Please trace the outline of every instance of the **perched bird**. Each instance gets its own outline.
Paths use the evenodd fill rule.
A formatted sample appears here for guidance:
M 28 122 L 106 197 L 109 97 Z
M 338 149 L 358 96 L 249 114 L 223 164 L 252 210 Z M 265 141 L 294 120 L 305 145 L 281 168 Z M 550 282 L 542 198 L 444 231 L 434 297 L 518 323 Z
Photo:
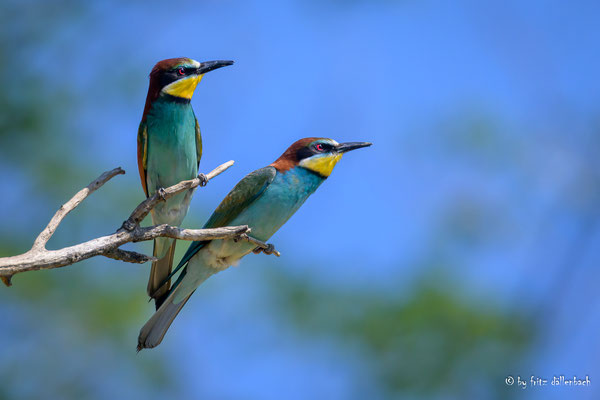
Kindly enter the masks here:
M 138 132 L 138 167 L 143 188 L 147 197 L 162 189 L 173 185 L 183 180 L 193 179 L 197 176 L 202 150 L 202 144 L 199 126 L 190 102 L 195 89 L 205 73 L 234 63 L 231 61 L 210 61 L 201 63 L 188 58 L 173 58 L 160 61 L 152 68 L 146 102 Z M 169 238 L 157 238 L 154 242 L 153 256 L 159 259 L 152 264 L 147 290 L 149 296 L 155 299 L 157 310 L 168 292 L 168 283 L 165 279 L 171 271 L 176 241 Z M 179 194 L 157 205 L 151 212 L 153 224 L 180 225 L 187 212 L 194 190 L 190 190 Z
M 205 225 L 205 229 L 226 226 L 248 225 L 254 238 L 266 241 L 287 221 L 330 174 L 344 152 L 372 145 L 365 142 L 338 143 L 332 139 L 312 137 L 299 140 L 293 144 L 274 162 L 268 166 L 250 173 L 237 184 L 219 205 Z M 223 240 L 193 242 L 173 273 L 185 266 L 162 305 L 142 328 L 138 340 L 138 350 L 155 347 L 160 343 L 173 320 L 197 287 L 212 275 L 233 265 L 255 248 L 253 244 L 245 241 Z

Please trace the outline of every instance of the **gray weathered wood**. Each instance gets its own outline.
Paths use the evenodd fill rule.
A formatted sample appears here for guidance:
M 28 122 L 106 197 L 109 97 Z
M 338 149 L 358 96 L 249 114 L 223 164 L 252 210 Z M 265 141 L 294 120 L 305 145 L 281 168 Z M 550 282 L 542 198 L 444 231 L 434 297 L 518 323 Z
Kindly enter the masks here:
M 88 196 L 115 176 L 126 173 L 120 167 L 106 172 L 72 197 L 68 202 L 61 206 L 48 224 L 35 240 L 31 249 L 25 253 L 15 256 L 0 258 L 0 279 L 9 287 L 12 276 L 22 272 L 63 267 L 99 255 L 131 263 L 143 263 L 154 260 L 150 256 L 118 248 L 127 243 L 151 240 L 158 237 L 168 237 L 176 239 L 195 241 L 222 239 L 246 240 L 253 243 L 267 254 L 279 255 L 272 245 L 264 243 L 249 236 L 250 228 L 246 226 L 223 227 L 210 229 L 184 229 L 164 224 L 150 227 L 140 227 L 139 224 L 150 211 L 159 203 L 182 191 L 204 185 L 209 181 L 232 166 L 234 162 L 230 161 L 216 168 L 208 174 L 191 180 L 185 181 L 164 189 L 140 203 L 123 224 L 115 233 L 57 250 L 47 250 L 46 245 L 66 215 L 80 204 Z

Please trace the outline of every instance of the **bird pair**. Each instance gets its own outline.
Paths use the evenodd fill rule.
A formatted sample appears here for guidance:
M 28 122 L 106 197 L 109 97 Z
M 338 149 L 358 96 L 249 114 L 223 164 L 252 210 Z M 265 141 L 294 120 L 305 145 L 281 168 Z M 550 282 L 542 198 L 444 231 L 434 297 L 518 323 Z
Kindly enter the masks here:
M 205 73 L 226 66 L 232 65 L 234 61 L 210 61 L 201 63 L 188 58 L 174 58 L 158 62 L 151 71 L 148 93 L 138 133 L 138 163 L 141 181 L 147 197 L 160 189 L 197 176 L 202 152 L 202 141 L 199 126 L 190 103 L 194 91 Z M 287 221 L 330 174 L 344 152 L 372 145 L 366 142 L 339 143 L 332 139 L 311 137 L 297 140 L 272 164 L 248 174 L 228 194 L 205 224 L 204 228 L 243 225 L 249 225 L 253 237 L 265 242 Z M 212 275 L 233 265 L 254 249 L 255 245 L 244 241 L 218 240 L 193 242 L 172 273 L 176 241 L 169 238 L 157 238 L 154 242 L 153 256 L 159 260 L 153 262 L 147 289 L 149 296 L 155 299 L 156 312 L 141 329 L 138 339 L 138 350 L 155 347 L 160 343 L 173 320 L 199 285 Z M 153 224 L 180 225 L 187 213 L 194 189 L 190 189 L 159 204 L 151 211 Z M 177 270 L 182 270 L 174 284 L 170 286 L 170 278 Z

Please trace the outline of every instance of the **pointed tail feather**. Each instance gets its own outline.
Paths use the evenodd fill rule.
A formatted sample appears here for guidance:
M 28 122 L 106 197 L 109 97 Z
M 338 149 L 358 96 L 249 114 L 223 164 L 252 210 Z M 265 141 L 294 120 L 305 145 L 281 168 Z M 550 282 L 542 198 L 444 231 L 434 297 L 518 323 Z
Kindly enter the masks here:
M 176 304 L 173 303 L 173 293 L 171 293 L 155 313 L 142 328 L 139 332 L 137 350 L 138 352 L 145 348 L 153 348 L 161 343 L 167 331 L 175 318 L 186 303 L 193 293 L 193 292 L 188 295 L 180 302 Z
M 192 265 L 188 264 L 182 271 L 177 279 L 168 292 L 166 298 L 160 307 L 142 328 L 139 333 L 137 350 L 139 351 L 144 348 L 152 348 L 160 344 L 169 327 L 182 308 L 200 284 L 219 271 L 211 267 L 197 263 Z M 188 271 L 189 267 L 193 267 L 193 272 Z
M 154 299 L 157 311 L 167 297 L 169 292 L 170 280 L 166 280 L 171 272 L 175 252 L 176 240 L 161 238 L 157 238 L 154 242 L 154 248 L 153 253 L 154 257 L 159 257 L 158 261 L 152 263 L 151 271 L 147 288 L 147 292 L 150 297 Z M 169 241 L 173 241 L 172 242 L 169 247 Z

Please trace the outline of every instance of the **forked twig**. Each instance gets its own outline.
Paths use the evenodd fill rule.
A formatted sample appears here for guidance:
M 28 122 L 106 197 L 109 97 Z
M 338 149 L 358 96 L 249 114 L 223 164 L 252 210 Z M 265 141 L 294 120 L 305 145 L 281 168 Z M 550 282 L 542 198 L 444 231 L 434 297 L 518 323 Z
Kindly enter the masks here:
M 272 246 L 247 236 L 251 229 L 247 225 L 206 229 L 184 229 L 164 224 L 147 227 L 139 227 L 140 223 L 157 204 L 181 192 L 203 185 L 232 166 L 234 162 L 230 161 L 219 166 L 206 175 L 200 174 L 197 178 L 179 183 L 154 194 L 139 204 L 129 217 L 115 233 L 57 250 L 47 250 L 46 245 L 66 215 L 74 209 L 88 196 L 114 177 L 126 173 L 120 168 L 105 172 L 87 186 L 77 193 L 57 211 L 48 224 L 36 238 L 30 250 L 25 253 L 15 256 L 0 258 L 0 278 L 7 286 L 11 286 L 11 278 L 18 273 L 29 271 L 62 267 L 99 255 L 131 263 L 144 263 L 155 259 L 152 257 L 132 251 L 120 249 L 126 243 L 151 240 L 158 237 L 168 237 L 176 239 L 196 241 L 220 239 L 243 239 L 256 244 L 258 248 L 267 250 L 269 254 L 280 255 Z

